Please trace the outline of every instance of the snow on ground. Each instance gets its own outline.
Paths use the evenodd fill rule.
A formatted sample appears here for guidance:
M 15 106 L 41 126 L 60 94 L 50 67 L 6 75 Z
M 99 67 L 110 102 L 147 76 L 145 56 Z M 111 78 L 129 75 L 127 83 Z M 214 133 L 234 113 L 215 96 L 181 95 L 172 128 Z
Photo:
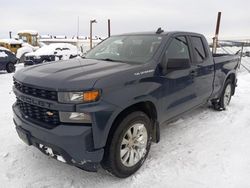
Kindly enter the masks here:
M 153 144 L 149 155 L 142 168 L 134 175 L 126 179 L 118 179 L 110 176 L 101 170 L 97 173 L 89 173 L 47 157 L 35 148 L 26 146 L 17 136 L 12 119 L 12 113 L 11 106 L 15 100 L 12 90 L 12 74 L 8 74 L 4 72 L 0 72 L 0 138 L 0 187 L 16 188 L 17 187 L 56 187 L 60 188 L 65 187 L 104 187 L 162 187 L 181 188 L 185 187 L 196 188 L 218 187 L 235 188 L 245 188 L 250 187 L 250 94 L 250 74 L 242 69 L 238 77 L 238 85 L 235 96 L 232 99 L 230 107 L 227 111 L 218 112 L 206 107 L 200 108 L 186 115 L 180 119 L 168 125 L 161 125 L 161 142 L 158 144 Z

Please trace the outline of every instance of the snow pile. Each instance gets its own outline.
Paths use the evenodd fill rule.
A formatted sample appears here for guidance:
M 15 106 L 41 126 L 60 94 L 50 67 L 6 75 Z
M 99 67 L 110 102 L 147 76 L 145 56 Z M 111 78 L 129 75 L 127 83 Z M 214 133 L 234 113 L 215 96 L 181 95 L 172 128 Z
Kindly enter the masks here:
M 161 126 L 161 140 L 159 144 L 153 144 L 149 155 L 142 168 L 134 175 L 126 179 L 120 180 L 110 176 L 101 170 L 97 173 L 89 173 L 50 158 L 41 153 L 38 149 L 26 146 L 17 136 L 12 119 L 12 112 L 11 105 L 15 102 L 15 97 L 12 91 L 12 74 L 0 74 L 0 118 L 1 122 L 0 131 L 0 177 L 1 187 L 56 187 L 60 188 L 65 187 L 102 187 L 115 188 L 140 187 L 147 188 L 156 187 L 163 188 L 167 187 L 176 188 L 245 188 L 250 187 L 250 115 L 250 89 L 249 85 L 250 81 L 250 74 L 243 70 L 241 70 L 238 76 L 238 86 L 235 94 L 227 111 L 218 112 L 206 107 L 200 108 L 184 116 L 177 121 L 170 124 Z
M 65 43 L 52 43 L 52 44 L 44 46 L 37 50 L 37 51 L 26 54 L 26 56 L 37 56 L 50 55 L 54 55 L 55 52 L 57 52 L 56 56 L 57 55 L 63 55 L 68 54 L 77 55 L 77 47 L 73 45 Z
M 9 44 L 21 44 L 21 42 L 17 40 L 13 39 L 0 39 L 0 43 L 1 42 Z
M 10 51 L 10 50 L 4 47 L 1 47 L 0 45 L 0 50 L 7 51 L 11 52 Z
M 16 56 L 19 60 L 24 54 L 28 53 L 33 52 L 33 49 L 29 47 L 22 47 L 18 49 L 17 52 Z
M 38 41 L 41 43 L 41 42 L 46 44 L 59 43 L 69 43 L 74 45 L 78 47 L 79 51 L 85 53 L 90 50 L 90 40 L 83 37 L 84 38 L 79 37 L 78 39 L 75 37 L 71 38 L 62 39 L 54 38 L 42 38 Z M 96 37 L 92 41 L 92 45 L 95 46 L 98 44 L 102 41 L 101 39 Z
M 26 47 L 30 48 L 34 51 L 40 48 L 37 46 L 33 46 L 28 43 L 22 43 L 22 47 Z
M 4 52 L 0 52 L 0 57 L 7 57 L 8 55 Z
M 38 32 L 34 30 L 21 30 L 16 33 L 20 34 L 27 33 L 33 35 L 38 35 Z

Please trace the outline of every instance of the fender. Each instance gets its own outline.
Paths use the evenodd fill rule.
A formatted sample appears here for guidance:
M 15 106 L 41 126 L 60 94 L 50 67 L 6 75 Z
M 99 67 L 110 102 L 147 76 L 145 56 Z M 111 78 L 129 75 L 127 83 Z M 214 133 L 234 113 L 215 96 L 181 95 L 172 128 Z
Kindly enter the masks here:
M 159 109 L 157 108 L 158 106 L 156 102 L 157 101 L 153 99 L 151 100 L 136 100 L 133 102 L 127 103 L 127 105 L 123 107 L 115 107 L 112 105 L 114 108 L 112 113 L 106 115 L 108 116 L 108 117 L 106 122 L 102 122 L 104 125 L 105 123 L 105 127 L 102 126 L 101 127 L 100 122 L 95 122 L 96 126 L 92 128 L 95 135 L 99 135 L 97 140 L 94 137 L 94 143 L 96 150 L 105 146 L 112 127 L 120 114 L 130 107 L 139 103 L 146 102 L 150 102 L 154 105 L 156 109 L 156 113 L 158 114 Z M 159 133 L 159 124 L 157 120 L 153 124 L 158 126 L 152 130 L 156 135 L 157 131 Z M 95 119 L 98 120 L 101 118 L 98 116 L 103 116 L 103 112 L 101 113 L 96 113 L 95 115 Z M 159 140 L 159 135 L 155 136 L 154 134 L 153 137 L 153 141 L 155 140 Z M 106 100 L 105 103 L 107 103 Z
M 223 91 L 225 84 L 226 80 L 228 79 L 230 75 L 234 75 L 235 77 L 236 78 L 236 70 L 234 69 L 230 71 L 226 74 L 224 81 L 223 79 L 223 83 L 219 91 L 216 95 L 215 98 L 219 98 L 221 95 Z M 233 84 L 236 85 L 236 79 L 235 80 Z

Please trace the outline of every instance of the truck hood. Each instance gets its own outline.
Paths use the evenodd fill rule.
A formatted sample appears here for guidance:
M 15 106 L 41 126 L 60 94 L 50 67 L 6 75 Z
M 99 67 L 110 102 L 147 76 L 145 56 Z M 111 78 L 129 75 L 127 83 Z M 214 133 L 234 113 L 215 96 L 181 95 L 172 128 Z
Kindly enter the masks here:
M 15 73 L 14 78 L 18 81 L 30 85 L 41 88 L 60 91 L 75 91 L 80 90 L 91 89 L 94 85 L 97 80 L 108 75 L 131 69 L 138 66 L 125 63 L 115 62 L 102 61 L 98 60 L 82 59 L 73 59 L 71 60 L 61 61 L 50 63 L 46 63 L 38 65 L 25 68 L 20 70 Z

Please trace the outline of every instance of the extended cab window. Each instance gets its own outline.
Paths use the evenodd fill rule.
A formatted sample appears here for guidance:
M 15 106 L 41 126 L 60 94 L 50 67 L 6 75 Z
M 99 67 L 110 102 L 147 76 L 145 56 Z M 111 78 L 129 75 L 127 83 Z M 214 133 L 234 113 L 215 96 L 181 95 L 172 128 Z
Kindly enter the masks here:
M 197 62 L 199 63 L 203 62 L 206 57 L 206 55 L 203 43 L 201 38 L 199 37 L 195 37 L 193 36 L 191 37 L 194 50 L 194 51 L 196 58 Z
M 188 45 L 187 46 L 187 41 L 185 37 L 177 37 L 173 39 L 171 43 L 167 49 L 166 53 L 166 57 L 169 59 L 190 59 Z

